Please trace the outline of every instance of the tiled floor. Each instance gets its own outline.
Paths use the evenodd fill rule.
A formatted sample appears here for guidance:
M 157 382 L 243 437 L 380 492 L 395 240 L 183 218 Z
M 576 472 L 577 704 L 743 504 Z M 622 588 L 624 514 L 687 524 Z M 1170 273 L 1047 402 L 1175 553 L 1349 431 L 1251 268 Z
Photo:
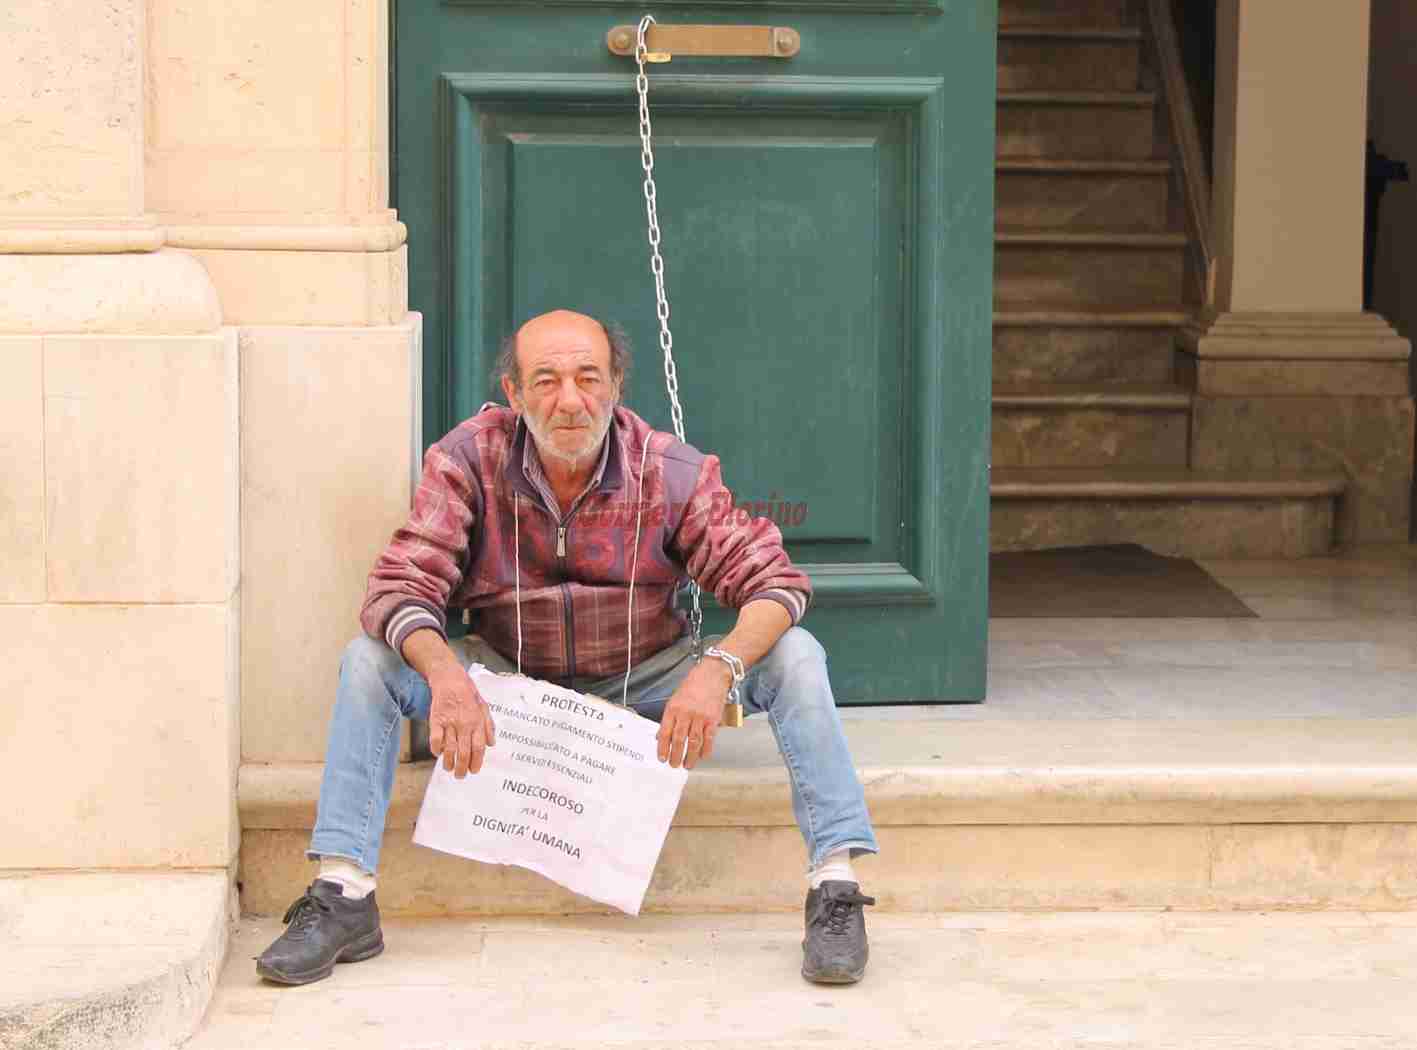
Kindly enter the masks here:
M 1259 614 L 1259 619 L 1007 619 L 990 621 L 989 697 L 985 703 L 845 710 L 847 719 L 1055 719 L 1205 719 L 1311 717 L 1417 717 L 1417 546 L 1363 549 L 1342 557 L 1283 562 L 1202 562 L 1203 567 Z
M 237 933 L 218 994 L 192 1050 L 280 1048 L 628 1047 L 874 1047 L 1210 1050 L 1414 1050 L 1417 1040 L 1417 912 L 1183 913 L 1166 911 L 871 914 L 873 961 L 866 982 L 851 988 L 818 988 L 799 978 L 801 921 L 792 915 L 667 916 L 387 922 L 387 953 L 302 989 L 259 983 L 251 960 L 281 929 L 271 918 L 248 918 Z M 1206 567 L 1261 615 L 1249 620 L 998 620 L 991 623 L 990 696 L 986 704 L 848 710 L 847 720 L 1417 718 L 1417 547 L 1398 547 L 1296 563 L 1207 563 Z

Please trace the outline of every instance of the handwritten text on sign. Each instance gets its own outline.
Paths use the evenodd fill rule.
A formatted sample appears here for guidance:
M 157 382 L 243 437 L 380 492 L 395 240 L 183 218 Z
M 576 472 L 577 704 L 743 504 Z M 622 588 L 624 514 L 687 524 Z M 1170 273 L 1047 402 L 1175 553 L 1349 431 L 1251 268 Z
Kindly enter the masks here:
M 657 761 L 656 725 L 630 710 L 531 678 L 494 674 L 475 664 L 468 672 L 493 713 L 497 744 L 487 750 L 482 771 L 459 780 L 436 763 L 413 834 L 415 843 L 469 859 L 523 867 L 539 873 L 573 891 L 637 915 L 688 775 Z

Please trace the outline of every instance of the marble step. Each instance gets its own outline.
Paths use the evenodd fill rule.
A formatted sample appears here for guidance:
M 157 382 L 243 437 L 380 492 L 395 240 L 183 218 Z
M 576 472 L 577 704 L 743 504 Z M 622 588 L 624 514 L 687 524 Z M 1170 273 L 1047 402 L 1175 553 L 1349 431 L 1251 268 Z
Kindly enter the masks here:
M 1081 467 L 1136 466 L 1183 467 L 1187 464 L 1191 394 L 1174 386 L 1137 387 L 1043 386 L 1016 388 L 995 386 L 992 405 L 992 463 L 994 467 Z
M 990 718 L 982 705 L 856 709 L 842 720 L 864 785 L 883 854 L 859 863 L 881 913 L 944 909 L 1310 908 L 1417 907 L 1410 874 L 1417 866 L 1417 720 L 1392 718 L 1300 719 Z M 803 842 L 792 818 L 789 783 L 768 724 L 751 717 L 742 729 L 721 732 L 713 761 L 691 775 L 645 902 L 649 912 L 794 911 L 802 905 Z M 525 871 L 480 865 L 412 845 L 411 833 L 431 767 L 425 763 L 398 767 L 380 868 L 379 903 L 385 915 L 563 914 L 606 910 Z M 277 916 L 306 886 L 315 866 L 302 857 L 315 813 L 321 765 L 243 765 L 238 790 L 243 837 L 239 878 L 244 912 Z
M 1142 34 L 1137 28 L 1080 28 L 1012 26 L 1000 28 L 998 43 L 998 90 L 1006 91 L 1134 91 L 1138 88 Z
M 1152 159 L 1155 152 L 1155 114 L 1157 96 L 1147 92 L 1009 91 L 998 95 L 996 148 L 999 158 L 1050 157 Z
M 1162 231 L 1167 227 L 1171 165 L 1165 161 L 1110 161 L 1043 158 L 1025 159 L 1009 158 L 996 162 L 996 223 L 1003 228 L 1031 227 L 1035 228 L 1076 227 L 1105 228 L 1121 231 Z
M 995 302 L 1001 306 L 1053 306 L 1078 307 L 1119 305 L 1150 306 L 1179 303 L 1184 295 L 1186 235 L 1165 232 L 1131 233 L 1106 230 L 1000 230 L 996 234 L 995 277 Z
M 990 546 L 996 551 L 1135 542 L 1162 554 L 1195 557 L 1258 558 L 1300 558 L 1328 553 L 1335 544 L 1335 505 L 1348 484 L 1342 475 L 1196 472 L 1181 468 L 1002 468 L 992 471 Z
M 1130 0 L 999 0 L 999 22 L 1000 26 L 1036 26 L 1045 25 L 1065 27 L 1082 26 L 1115 27 L 1136 25 L 1136 21 Z
M 1190 319 L 1188 311 L 1103 309 L 1072 311 L 1045 311 L 1022 309 L 1005 310 L 995 313 L 993 340 L 993 371 L 995 383 L 1005 387 L 1041 384 L 1162 384 L 1173 379 L 1175 330 Z

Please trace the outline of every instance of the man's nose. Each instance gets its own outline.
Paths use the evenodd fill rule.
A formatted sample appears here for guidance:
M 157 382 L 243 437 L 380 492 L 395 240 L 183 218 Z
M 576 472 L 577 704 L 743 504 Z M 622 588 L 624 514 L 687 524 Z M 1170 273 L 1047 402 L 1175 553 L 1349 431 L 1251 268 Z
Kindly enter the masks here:
M 558 388 L 557 395 L 556 410 L 558 414 L 574 417 L 578 417 L 586 412 L 586 403 L 584 395 L 573 378 L 568 377 L 561 382 Z

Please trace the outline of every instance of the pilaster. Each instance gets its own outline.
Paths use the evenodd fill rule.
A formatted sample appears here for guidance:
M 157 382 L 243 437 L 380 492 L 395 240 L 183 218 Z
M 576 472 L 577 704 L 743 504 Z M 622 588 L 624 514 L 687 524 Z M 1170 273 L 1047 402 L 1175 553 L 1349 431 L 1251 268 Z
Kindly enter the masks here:
M 147 199 L 171 244 L 199 262 L 219 292 L 223 317 L 241 330 L 241 529 L 243 754 L 246 761 L 321 760 L 341 650 L 360 629 L 357 615 L 369 566 L 406 515 L 422 454 L 418 407 L 421 395 L 420 318 L 408 312 L 406 229 L 389 205 L 388 0 L 246 0 L 233 4 L 192 4 L 184 0 L 149 0 L 152 42 L 147 60 L 153 118 L 146 155 Z
M 0 421 L 6 504 L 0 535 L 0 626 L 11 657 L 0 674 L 10 720 L 0 750 L 8 796 L 25 799 L 0 850 L 0 869 L 229 868 L 240 842 L 235 813 L 238 717 L 238 368 L 236 331 L 224 326 L 217 292 L 199 260 L 165 245 L 165 231 L 147 206 L 145 173 L 147 16 L 145 0 L 17 0 L 6 7 L 0 39 L 0 109 L 16 117 L 0 124 L 0 367 L 6 375 Z
M 1339 471 L 1350 477 L 1351 487 L 1340 508 L 1339 537 L 1344 542 L 1401 541 L 1409 534 L 1413 450 L 1413 407 L 1408 384 L 1409 345 L 1379 316 L 1362 312 L 1362 273 L 1366 95 L 1368 78 L 1369 0 L 1305 6 L 1302 18 L 1286 0 L 1219 0 L 1212 230 L 1216 253 L 1212 312 L 1182 332 L 1177 360 L 1178 379 L 1194 388 L 1190 459 L 1194 469 Z

